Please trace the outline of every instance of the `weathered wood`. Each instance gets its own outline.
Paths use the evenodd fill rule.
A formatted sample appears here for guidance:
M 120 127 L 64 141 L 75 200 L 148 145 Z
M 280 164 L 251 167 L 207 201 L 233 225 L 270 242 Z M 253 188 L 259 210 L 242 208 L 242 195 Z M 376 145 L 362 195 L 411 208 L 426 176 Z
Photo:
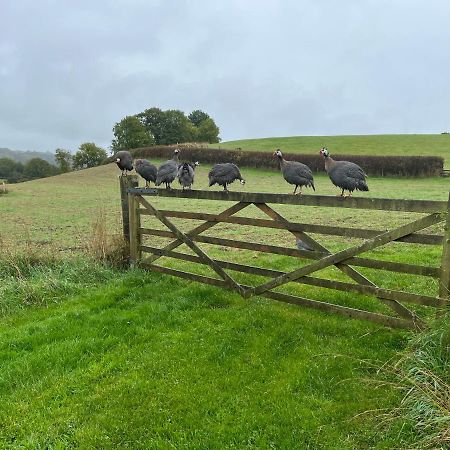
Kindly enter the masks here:
M 125 239 L 128 243 L 130 242 L 129 213 L 128 194 L 128 190 L 133 188 L 137 188 L 138 184 L 138 179 L 137 175 L 128 175 L 124 176 L 119 176 L 119 180 L 121 201 L 122 218 L 123 230 L 123 235 Z
M 450 299 L 450 191 L 449 193 L 449 198 L 447 206 L 447 213 L 446 220 L 444 228 L 444 234 L 442 255 L 441 262 L 441 276 L 439 286 L 439 296 L 446 299 Z
M 218 223 L 218 219 L 213 221 L 208 221 L 198 226 L 186 233 L 191 239 L 197 235 L 209 229 Z M 248 206 L 248 203 L 240 202 L 236 204 L 217 215 L 217 219 L 224 218 L 228 216 L 236 213 Z M 181 240 L 177 239 L 165 247 L 166 250 L 172 250 L 176 248 L 182 244 Z M 154 262 L 159 258 L 156 256 L 146 259 L 145 263 L 150 263 Z M 176 237 L 172 233 L 169 237 Z M 158 236 L 168 237 L 161 234 Z
M 167 217 L 182 218 L 235 224 L 277 229 L 284 229 L 288 231 L 308 232 L 316 234 L 320 234 L 365 239 L 374 237 L 388 230 L 378 230 L 358 228 L 341 227 L 293 222 L 288 222 L 285 224 L 271 220 L 236 216 L 232 216 L 219 218 L 217 214 L 213 214 L 193 212 L 166 210 L 159 210 Z M 412 234 L 399 239 L 400 242 L 415 243 L 430 245 L 438 245 L 442 244 L 442 235 L 426 234 L 412 233 Z M 152 215 L 148 211 L 143 208 L 139 212 L 144 215 Z
M 347 307 L 329 303 L 271 291 L 267 291 L 260 294 L 265 297 L 275 300 L 283 302 L 311 308 L 330 313 L 335 313 L 350 318 L 366 320 L 381 324 L 388 327 L 415 330 L 420 329 L 420 325 L 410 321 L 372 312 Z M 222 280 L 186 272 L 179 271 L 174 269 L 152 264 L 144 264 L 142 265 L 154 271 L 179 277 L 185 279 L 212 285 L 224 288 L 228 288 L 227 284 Z M 249 286 L 242 285 L 245 289 L 249 289 Z
M 270 281 L 254 288 L 253 292 L 248 292 L 247 295 L 252 294 L 258 294 L 294 280 L 300 277 L 325 268 L 329 266 L 343 261 L 360 253 L 368 251 L 383 245 L 393 240 L 419 230 L 440 222 L 443 215 L 435 213 L 412 222 L 371 239 L 358 246 L 352 247 L 325 257 L 318 261 L 312 263 L 307 266 L 300 268 L 288 274 L 277 277 Z
M 266 203 L 329 207 L 339 207 L 357 209 L 367 209 L 424 213 L 445 212 L 447 208 L 447 201 L 418 200 L 392 199 L 375 198 L 353 197 L 341 197 L 317 195 L 299 195 L 266 193 L 244 192 L 233 192 L 196 190 L 184 191 L 176 189 L 169 190 L 163 189 L 149 189 L 137 188 L 131 190 L 132 193 L 143 195 L 149 195 L 172 198 L 182 198 L 229 201 L 236 201 L 248 203 Z
M 317 260 L 327 255 L 325 252 L 307 251 L 264 244 L 206 236 L 195 236 L 191 238 L 197 242 L 205 243 L 227 247 L 244 249 L 266 253 L 270 253 L 301 258 Z M 349 265 L 389 271 L 394 272 L 438 278 L 440 277 L 440 269 L 436 267 L 386 261 L 372 259 L 359 257 L 353 257 L 345 260 L 344 262 Z M 176 236 L 169 231 L 152 229 L 145 228 L 141 228 L 141 235 L 150 235 L 168 238 L 172 238 Z
M 140 248 L 141 244 L 140 223 L 139 204 L 137 201 L 136 196 L 132 194 L 128 194 L 129 216 L 129 222 L 130 246 L 129 244 L 130 252 L 130 264 L 134 267 L 141 258 L 141 250 Z
M 157 218 L 176 235 L 176 237 L 194 251 L 202 260 L 206 264 L 212 268 L 219 276 L 223 278 L 227 285 L 232 289 L 244 296 L 245 294 L 244 289 L 218 265 L 202 250 L 193 242 L 191 238 L 183 233 L 168 219 L 141 196 L 136 196 L 137 201 L 146 208 L 154 213 Z
M 405 301 L 409 303 L 418 304 L 426 306 L 439 307 L 443 305 L 444 299 L 440 299 L 435 297 L 376 287 L 320 278 L 306 276 L 293 281 L 297 283 L 309 285 L 348 292 L 353 292 L 365 295 L 371 295 L 388 300 Z M 285 274 L 286 272 L 235 263 L 218 259 L 214 259 L 215 262 L 225 269 L 261 276 L 269 277 L 273 277 Z M 147 246 L 141 246 L 142 251 L 200 264 L 203 264 L 197 256 L 179 252 L 171 251 L 165 251 L 159 248 Z

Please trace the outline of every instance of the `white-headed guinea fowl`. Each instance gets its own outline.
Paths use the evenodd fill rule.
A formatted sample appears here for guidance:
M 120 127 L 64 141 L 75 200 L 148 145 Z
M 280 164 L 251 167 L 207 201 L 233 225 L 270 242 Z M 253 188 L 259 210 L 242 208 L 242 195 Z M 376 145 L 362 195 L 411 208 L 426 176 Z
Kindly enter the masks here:
M 351 197 L 353 190 L 368 191 L 369 189 L 366 182 L 366 175 L 362 168 L 356 164 L 348 161 L 336 161 L 331 158 L 328 150 L 325 147 L 320 150 L 320 153 L 323 157 L 325 161 L 325 169 L 330 179 L 334 185 L 342 189 L 341 196 L 344 196 L 344 191 L 348 190 Z
M 117 165 L 122 172 L 122 176 L 126 175 L 126 172 L 129 171 L 133 170 L 133 160 L 132 156 L 130 152 L 125 150 L 120 150 L 122 151 L 119 151 L 114 155 L 115 161 Z
M 282 152 L 278 149 L 273 153 L 278 159 L 280 164 L 280 168 L 283 176 L 286 181 L 291 184 L 296 186 L 292 194 L 296 194 L 297 188 L 300 187 L 299 194 L 302 194 L 302 186 L 313 187 L 311 188 L 315 191 L 313 175 L 311 169 L 306 165 L 302 163 L 295 161 L 286 161 L 283 157 Z
M 178 166 L 178 180 L 184 191 L 185 188 L 191 189 L 191 187 L 194 182 L 195 168 L 199 163 L 197 162 L 193 163 L 189 163 L 185 162 Z
M 209 186 L 216 184 L 224 187 L 224 191 L 228 192 L 227 185 L 230 184 L 236 180 L 239 180 L 242 185 L 244 185 L 245 181 L 242 177 L 239 168 L 235 164 L 231 163 L 221 163 L 215 165 L 210 171 L 208 175 L 209 179 Z
M 161 183 L 165 183 L 167 189 L 171 189 L 170 185 L 175 179 L 178 173 L 179 159 L 178 160 L 179 154 L 179 150 L 175 149 L 173 158 L 165 162 L 159 167 L 156 180 L 156 186 L 159 186 Z
M 151 182 L 155 183 L 157 176 L 157 167 L 149 162 L 148 160 L 142 159 L 137 159 L 134 163 L 135 169 L 138 174 L 146 181 L 146 187 L 149 187 L 149 183 Z

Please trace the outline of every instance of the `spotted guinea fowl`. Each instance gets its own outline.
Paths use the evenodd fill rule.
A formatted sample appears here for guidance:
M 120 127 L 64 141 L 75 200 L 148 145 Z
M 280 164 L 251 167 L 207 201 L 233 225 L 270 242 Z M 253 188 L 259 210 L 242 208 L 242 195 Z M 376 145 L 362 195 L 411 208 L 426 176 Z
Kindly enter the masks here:
M 315 191 L 313 175 L 311 169 L 306 165 L 302 163 L 295 161 L 286 161 L 283 157 L 282 152 L 278 149 L 273 153 L 278 159 L 280 164 L 280 168 L 283 176 L 286 181 L 291 184 L 296 186 L 292 194 L 296 194 L 297 188 L 300 187 L 299 194 L 302 194 L 302 186 L 313 187 L 311 188 Z
M 215 165 L 210 171 L 208 175 L 209 179 L 209 186 L 216 184 L 224 187 L 224 191 L 228 192 L 227 185 L 230 184 L 236 180 L 239 180 L 242 185 L 244 185 L 245 181 L 242 177 L 239 168 L 235 164 L 231 163 L 221 163 Z
M 356 164 L 348 161 L 336 161 L 332 159 L 328 150 L 325 147 L 320 150 L 320 153 L 323 157 L 325 161 L 325 169 L 330 179 L 334 185 L 342 189 L 341 196 L 344 196 L 344 191 L 348 190 L 351 197 L 353 190 L 368 191 L 369 189 L 366 182 L 366 175 L 362 168 Z
M 179 160 L 179 150 L 175 148 L 174 154 L 172 159 L 165 162 L 159 167 L 155 184 L 158 186 L 162 183 L 165 183 L 167 189 L 171 189 L 170 184 L 174 181 L 176 177 L 178 172 Z
M 192 163 L 188 163 L 186 162 L 178 166 L 178 172 L 177 176 L 180 184 L 184 190 L 186 188 L 191 189 L 191 187 L 194 182 L 195 169 L 199 164 L 198 162 Z
M 132 156 L 130 152 L 125 150 L 120 150 L 122 151 L 119 151 L 114 155 L 115 161 L 117 165 L 122 172 L 122 176 L 126 175 L 126 172 L 129 171 L 133 170 L 133 160 Z
M 149 183 L 151 182 L 155 183 L 157 176 L 157 167 L 149 162 L 148 160 L 142 159 L 137 159 L 134 163 L 136 172 L 146 181 L 146 187 L 149 187 Z

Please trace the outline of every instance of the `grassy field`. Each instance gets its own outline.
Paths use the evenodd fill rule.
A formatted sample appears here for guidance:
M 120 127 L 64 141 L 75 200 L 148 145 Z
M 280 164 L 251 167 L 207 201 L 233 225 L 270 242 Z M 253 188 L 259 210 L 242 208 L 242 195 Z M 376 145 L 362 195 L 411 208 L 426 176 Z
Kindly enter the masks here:
M 397 420 L 386 427 L 380 426 L 378 415 L 364 411 L 394 407 L 399 401 L 399 392 L 389 387 L 376 388 L 377 368 L 393 359 L 406 346 L 410 334 L 257 298 L 248 301 L 222 290 L 138 270 L 122 271 L 104 266 L 83 256 L 82 252 L 92 244 L 93 224 L 103 221 L 109 233 L 120 232 L 120 207 L 116 166 L 110 165 L 12 186 L 8 194 L 0 198 L 1 224 L 0 317 L 0 448 L 64 448 L 81 446 L 99 448 L 305 448 L 315 449 L 406 448 L 414 435 L 408 421 Z M 398 214 L 284 206 L 276 209 L 287 217 L 307 222 L 379 228 L 403 223 L 415 214 Z M 395 198 L 448 199 L 448 181 L 444 179 L 401 179 L 369 178 L 370 192 L 356 195 Z M 206 245 L 201 246 L 219 258 L 287 270 L 300 263 L 287 257 L 262 256 L 252 251 L 213 249 Z M 404 245 L 400 254 L 395 244 L 374 253 L 378 258 L 437 265 L 440 257 L 439 248 Z M 291 235 L 264 229 L 256 235 L 254 229 L 225 224 L 210 234 L 296 247 Z M 386 312 L 383 306 L 368 298 L 344 293 L 316 292 L 313 287 L 286 286 L 286 290 L 303 296 Z M 277 172 L 244 169 L 245 191 L 288 192 L 292 189 Z M 436 288 L 427 278 L 375 273 L 362 269 L 384 286 L 403 287 L 427 293 Z M 157 199 L 155 205 L 168 209 L 182 206 L 185 210 L 220 211 L 225 205 Z M 325 176 L 316 176 L 317 194 L 337 194 L 337 190 Z M 199 166 L 196 188 L 206 188 L 207 167 Z M 332 249 L 344 248 L 351 241 L 331 239 L 320 241 Z M 35 253 L 21 259 L 10 259 L 18 247 Z M 324 275 L 339 279 L 340 273 L 330 268 Z M 262 217 L 255 208 L 241 214 Z M 191 225 L 173 220 L 186 230 Z M 47 255 L 48 261 L 39 261 L 39 254 Z M 237 279 L 252 282 L 244 274 Z M 151 245 L 163 243 L 152 238 Z M 188 270 L 206 273 L 202 268 Z
M 450 169 L 450 134 L 426 135 L 359 135 L 337 136 L 307 136 L 275 137 L 256 139 L 249 139 L 223 142 L 219 145 L 223 148 L 263 151 L 272 151 L 278 148 L 287 152 L 304 153 L 318 153 L 321 147 L 326 146 L 332 154 L 352 154 L 385 155 L 440 156 L 445 160 L 444 166 Z

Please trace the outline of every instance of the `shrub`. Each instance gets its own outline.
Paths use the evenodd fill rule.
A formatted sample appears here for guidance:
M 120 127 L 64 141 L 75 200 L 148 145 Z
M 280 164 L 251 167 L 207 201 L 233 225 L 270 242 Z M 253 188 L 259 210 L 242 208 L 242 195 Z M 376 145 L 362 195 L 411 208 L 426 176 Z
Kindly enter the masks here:
M 353 162 L 361 166 L 369 176 L 408 176 L 413 177 L 440 176 L 443 170 L 443 157 L 406 156 L 336 155 L 336 160 L 345 160 Z M 243 167 L 278 169 L 278 164 L 271 152 L 259 152 L 236 150 L 228 150 L 213 148 L 195 147 L 191 145 L 178 145 L 182 149 L 181 160 L 199 161 L 208 164 L 214 164 L 222 162 L 231 162 Z M 134 157 L 153 158 L 163 159 L 172 157 L 175 146 L 155 146 L 130 150 Z M 299 161 L 309 166 L 314 173 L 324 172 L 324 162 L 320 155 L 306 154 L 285 153 L 284 155 L 287 160 Z

